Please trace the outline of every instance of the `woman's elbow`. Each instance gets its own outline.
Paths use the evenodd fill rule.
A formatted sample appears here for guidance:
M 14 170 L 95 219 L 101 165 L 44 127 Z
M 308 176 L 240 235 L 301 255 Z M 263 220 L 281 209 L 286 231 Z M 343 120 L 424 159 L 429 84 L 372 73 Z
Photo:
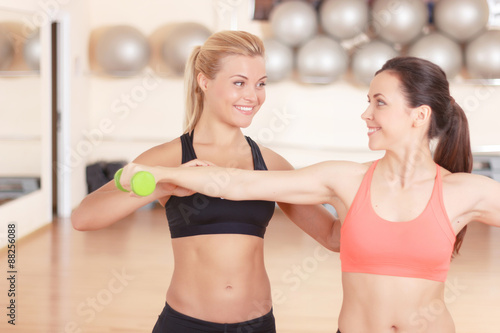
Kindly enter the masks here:
M 70 218 L 72 226 L 75 230 L 80 231 L 87 231 L 91 230 L 88 219 L 85 219 L 85 218 L 77 208 L 77 209 L 73 211 Z
M 340 252 L 341 231 L 340 228 L 341 228 L 341 224 L 340 220 L 336 219 L 335 219 L 331 232 L 327 240 L 327 248 L 334 252 Z
M 334 252 L 340 252 L 340 242 L 329 242 L 327 246 L 326 247 L 330 250 Z

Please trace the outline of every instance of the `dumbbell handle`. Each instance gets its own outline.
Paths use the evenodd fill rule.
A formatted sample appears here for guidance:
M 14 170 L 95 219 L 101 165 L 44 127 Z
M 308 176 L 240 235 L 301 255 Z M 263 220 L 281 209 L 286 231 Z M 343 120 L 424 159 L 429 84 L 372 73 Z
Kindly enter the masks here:
M 154 192 L 156 186 L 156 182 L 154 176 L 150 172 L 144 171 L 139 171 L 132 176 L 131 181 L 131 187 L 132 191 L 137 195 L 142 196 L 147 196 Z M 120 178 L 123 171 L 123 167 L 116 172 L 114 176 L 115 186 L 120 190 L 126 192 L 130 192 L 123 188 L 120 183 Z

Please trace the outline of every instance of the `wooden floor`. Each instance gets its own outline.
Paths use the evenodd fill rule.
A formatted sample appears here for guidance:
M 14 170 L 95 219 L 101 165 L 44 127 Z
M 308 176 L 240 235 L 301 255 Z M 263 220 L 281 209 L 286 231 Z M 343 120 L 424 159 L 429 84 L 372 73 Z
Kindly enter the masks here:
M 6 249 L 0 250 L 0 261 L 3 272 L 0 281 L 1 332 L 94 333 L 119 332 L 150 332 L 162 307 L 172 270 L 172 253 L 168 228 L 162 209 L 140 210 L 128 218 L 106 229 L 92 232 L 79 232 L 72 229 L 68 220 L 58 220 L 48 226 L 17 242 L 16 326 L 7 325 L 7 265 Z M 266 235 L 266 263 L 274 295 L 274 309 L 279 333 L 318 333 L 335 332 L 341 302 L 340 265 L 338 254 L 326 251 L 289 221 L 277 210 Z M 445 297 L 457 325 L 457 333 L 500 333 L 500 229 L 474 224 L 470 228 L 462 249 L 462 255 L 455 259 L 449 274 Z M 432 314 L 421 313 L 424 318 Z

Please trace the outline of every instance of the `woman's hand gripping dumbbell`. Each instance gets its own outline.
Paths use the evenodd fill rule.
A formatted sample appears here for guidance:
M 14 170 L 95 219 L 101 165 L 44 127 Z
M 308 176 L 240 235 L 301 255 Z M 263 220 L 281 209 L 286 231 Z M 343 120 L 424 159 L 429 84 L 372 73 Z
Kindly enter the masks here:
M 157 180 L 151 172 L 142 170 L 135 173 L 130 180 L 130 188 L 133 193 L 138 196 L 149 196 L 154 192 L 157 186 Z M 193 194 L 195 192 L 182 188 L 178 187 L 172 184 L 161 183 L 164 189 L 172 195 L 184 196 Z M 181 165 L 186 167 L 209 166 L 213 166 L 214 164 L 209 162 L 196 159 L 187 162 Z M 122 186 L 120 179 L 123 171 L 123 167 L 115 173 L 114 178 L 115 186 L 120 190 L 126 192 L 130 192 Z

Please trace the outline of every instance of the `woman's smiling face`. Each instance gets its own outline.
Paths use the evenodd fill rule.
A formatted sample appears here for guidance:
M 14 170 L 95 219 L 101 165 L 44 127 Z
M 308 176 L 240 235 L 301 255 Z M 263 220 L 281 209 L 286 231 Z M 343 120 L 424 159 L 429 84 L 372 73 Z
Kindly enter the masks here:
M 198 79 L 201 87 L 205 95 L 205 110 L 211 113 L 211 115 L 217 117 L 222 121 L 238 127 L 244 128 L 250 125 L 254 115 L 258 112 L 266 97 L 265 88 L 266 79 L 265 64 L 265 59 L 259 56 L 255 57 L 235 55 L 226 57 L 221 60 L 221 68 L 214 79 L 207 79 L 201 74 Z
M 408 107 L 405 97 L 401 90 L 399 77 L 387 70 L 376 75 L 370 85 L 368 96 L 369 105 L 365 111 L 361 116 L 366 123 L 368 128 L 369 144 L 370 149 L 375 150 L 381 150 L 390 148 L 395 144 L 401 143 L 408 133 L 412 126 L 413 120 L 411 113 L 412 108 Z

